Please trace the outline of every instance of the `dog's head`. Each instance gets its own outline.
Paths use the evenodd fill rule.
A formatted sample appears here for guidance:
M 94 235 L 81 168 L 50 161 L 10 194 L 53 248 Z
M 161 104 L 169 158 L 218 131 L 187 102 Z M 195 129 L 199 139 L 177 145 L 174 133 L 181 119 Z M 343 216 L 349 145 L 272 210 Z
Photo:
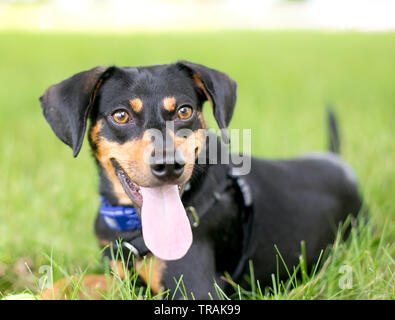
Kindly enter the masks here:
M 236 83 L 224 73 L 197 64 L 181 61 L 174 64 L 143 67 L 98 67 L 77 74 L 49 88 L 40 99 L 45 117 L 55 133 L 61 140 L 72 148 L 74 157 L 78 155 L 83 141 L 88 117 L 92 120 L 88 136 L 94 154 L 102 170 L 112 184 L 113 190 L 119 204 L 133 204 L 140 211 L 144 229 L 158 228 L 168 225 L 171 234 L 185 222 L 183 208 L 178 193 L 190 178 L 197 158 L 204 145 L 205 137 L 205 123 L 202 113 L 202 104 L 208 99 L 212 106 L 215 119 L 221 129 L 225 129 L 229 123 L 234 109 L 236 98 Z M 158 218 L 161 214 L 157 211 L 165 211 L 173 222 Z M 150 240 L 157 243 L 158 239 Z

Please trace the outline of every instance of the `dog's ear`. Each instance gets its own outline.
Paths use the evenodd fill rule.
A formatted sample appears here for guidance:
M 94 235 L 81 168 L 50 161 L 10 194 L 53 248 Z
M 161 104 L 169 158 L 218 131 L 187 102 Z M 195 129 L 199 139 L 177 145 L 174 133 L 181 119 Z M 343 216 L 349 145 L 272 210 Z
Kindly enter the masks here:
M 63 81 L 48 88 L 39 99 L 42 107 L 44 116 L 59 139 L 72 148 L 74 157 L 77 156 L 81 148 L 85 132 L 88 115 L 94 103 L 95 98 L 102 83 L 110 68 L 102 67 L 95 67 L 93 69 L 79 73 Z
M 227 75 L 219 71 L 197 64 L 185 61 L 178 61 L 177 64 L 189 70 L 189 72 L 198 88 L 203 92 L 207 100 L 209 100 L 212 105 L 215 119 L 222 133 L 222 137 L 226 143 L 229 139 L 228 134 L 226 129 L 232 117 L 236 101 L 236 96 L 237 86 L 236 82 Z

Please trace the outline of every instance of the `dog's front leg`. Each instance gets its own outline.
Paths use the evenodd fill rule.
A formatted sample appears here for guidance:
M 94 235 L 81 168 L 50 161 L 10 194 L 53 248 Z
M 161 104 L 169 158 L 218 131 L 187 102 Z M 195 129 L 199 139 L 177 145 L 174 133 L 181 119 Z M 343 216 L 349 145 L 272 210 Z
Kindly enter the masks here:
M 223 282 L 217 273 L 215 267 L 214 247 L 207 241 L 199 241 L 195 238 L 194 242 L 186 255 L 182 259 L 174 261 L 167 261 L 166 266 L 163 270 L 162 284 L 165 289 L 170 289 L 168 299 L 198 299 L 207 300 L 213 298 L 218 299 L 214 285 L 216 281 L 218 285 L 223 286 Z

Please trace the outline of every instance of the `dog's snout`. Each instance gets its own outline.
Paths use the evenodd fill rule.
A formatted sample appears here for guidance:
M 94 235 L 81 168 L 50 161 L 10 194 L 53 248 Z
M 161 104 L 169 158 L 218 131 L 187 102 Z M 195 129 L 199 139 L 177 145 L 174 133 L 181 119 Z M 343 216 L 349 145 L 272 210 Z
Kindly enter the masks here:
M 179 178 L 182 174 L 184 170 L 184 164 L 172 163 L 171 164 L 167 163 L 162 163 L 164 164 L 157 164 L 151 165 L 151 170 L 154 176 L 160 179 L 161 180 L 169 180 Z
M 180 177 L 184 171 L 185 161 L 183 156 L 180 152 L 176 151 L 174 152 L 164 152 L 163 155 L 158 156 L 153 154 L 152 160 L 150 165 L 152 174 L 157 178 L 161 180 L 168 181 L 174 180 Z

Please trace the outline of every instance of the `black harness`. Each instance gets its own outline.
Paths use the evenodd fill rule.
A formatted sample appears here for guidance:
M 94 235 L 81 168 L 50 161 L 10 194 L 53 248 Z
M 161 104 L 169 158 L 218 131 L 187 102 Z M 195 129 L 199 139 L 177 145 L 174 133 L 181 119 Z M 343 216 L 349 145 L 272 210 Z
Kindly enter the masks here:
M 232 274 L 232 281 L 238 281 L 242 275 L 247 262 L 251 257 L 253 252 L 253 248 L 251 245 L 251 241 L 253 230 L 253 217 L 254 219 L 253 200 L 252 193 L 250 187 L 244 178 L 239 176 L 235 176 L 229 173 L 229 177 L 232 181 L 238 198 L 237 202 L 239 206 L 239 220 L 242 225 L 242 251 L 241 256 L 237 265 L 235 269 Z
M 227 188 L 232 188 L 235 192 L 235 200 L 238 205 L 238 217 L 242 232 L 242 248 L 239 260 L 231 275 L 233 281 L 237 282 L 241 277 L 247 262 L 251 257 L 254 249 L 251 245 L 251 241 L 253 230 L 253 218 L 254 214 L 252 193 L 250 187 L 244 178 L 233 174 L 231 169 L 227 175 L 228 180 L 226 184 Z M 140 227 L 124 233 L 120 240 L 110 243 L 112 244 L 103 251 L 103 256 L 111 259 L 115 258 L 114 253 L 121 249 L 125 261 L 129 260 L 129 267 L 131 267 L 132 259 L 129 259 L 131 254 L 139 257 L 143 257 L 149 253 L 149 249 L 145 245 Z M 199 214 L 194 207 L 187 207 L 186 210 L 192 220 L 192 226 L 198 229 L 200 221 L 208 210 Z M 220 192 L 215 192 L 212 198 L 213 204 L 220 199 Z

